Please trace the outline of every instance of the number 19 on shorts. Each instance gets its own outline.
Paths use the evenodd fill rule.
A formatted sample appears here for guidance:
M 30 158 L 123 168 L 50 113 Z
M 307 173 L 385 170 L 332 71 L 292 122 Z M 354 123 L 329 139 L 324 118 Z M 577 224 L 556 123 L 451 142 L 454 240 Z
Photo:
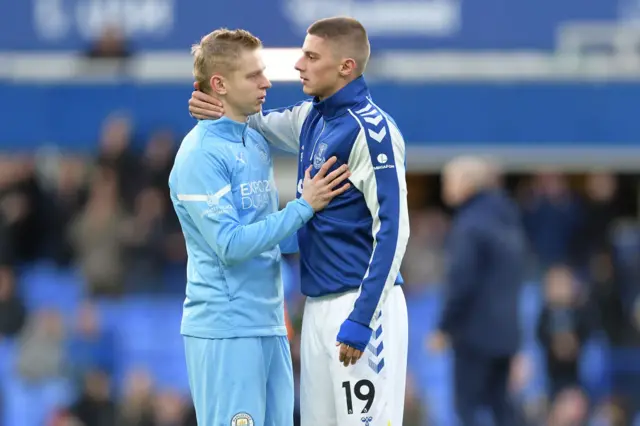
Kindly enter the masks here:
M 347 414 L 353 414 L 353 395 L 357 400 L 365 402 L 364 408 L 362 409 L 361 413 L 368 413 L 371 408 L 375 398 L 375 391 L 374 384 L 369 380 L 364 379 L 356 382 L 352 389 L 351 381 L 344 381 L 342 384 L 345 394 Z

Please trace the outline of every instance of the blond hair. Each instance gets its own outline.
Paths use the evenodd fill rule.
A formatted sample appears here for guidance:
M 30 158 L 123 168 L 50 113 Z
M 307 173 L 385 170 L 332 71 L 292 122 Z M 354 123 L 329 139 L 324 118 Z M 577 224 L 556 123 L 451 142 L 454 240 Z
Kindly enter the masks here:
M 194 64 L 193 73 L 195 80 L 199 83 L 201 91 L 208 91 L 211 89 L 210 84 L 210 79 L 213 74 L 218 72 L 223 73 L 234 71 L 237 65 L 237 61 L 243 51 L 248 50 L 254 50 L 262 47 L 261 40 L 249 32 L 241 29 L 231 30 L 223 28 L 214 31 L 204 36 L 199 43 L 192 46 L 191 52 L 194 57 Z
M 307 33 L 330 41 L 340 48 L 345 55 L 350 57 L 356 61 L 356 69 L 359 74 L 364 73 L 370 56 L 370 44 L 366 30 L 362 24 L 357 20 L 349 17 L 334 17 L 319 20 L 315 22 L 308 28 Z

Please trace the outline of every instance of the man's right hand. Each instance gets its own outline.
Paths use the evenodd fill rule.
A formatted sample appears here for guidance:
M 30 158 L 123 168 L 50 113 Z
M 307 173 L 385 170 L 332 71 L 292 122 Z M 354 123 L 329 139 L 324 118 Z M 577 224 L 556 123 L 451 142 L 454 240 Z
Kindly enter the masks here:
M 196 81 L 194 84 L 194 90 L 190 99 L 189 100 L 189 111 L 192 117 L 201 120 L 207 120 L 205 119 L 213 120 L 221 118 L 224 113 L 223 105 L 219 100 L 199 90 L 199 86 Z
M 319 211 L 325 208 L 332 199 L 348 190 L 351 184 L 347 183 L 339 187 L 340 184 L 350 177 L 350 172 L 347 165 L 343 165 L 327 175 L 328 170 L 336 163 L 337 159 L 335 156 L 327 160 L 318 172 L 312 179 L 310 175 L 311 165 L 305 172 L 305 176 L 303 184 L 302 198 L 309 203 L 315 212 Z

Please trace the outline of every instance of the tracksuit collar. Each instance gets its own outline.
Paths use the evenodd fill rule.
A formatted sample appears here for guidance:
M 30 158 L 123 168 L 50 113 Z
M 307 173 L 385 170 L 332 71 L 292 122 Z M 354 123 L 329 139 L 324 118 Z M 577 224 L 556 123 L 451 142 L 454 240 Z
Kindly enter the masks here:
M 243 123 L 235 121 L 227 117 L 224 116 L 216 120 L 201 120 L 199 123 L 211 131 L 215 132 L 226 139 L 233 142 L 244 143 L 244 139 L 248 126 L 247 122 Z
M 313 107 L 322 115 L 325 120 L 330 120 L 346 113 L 351 108 L 357 105 L 370 96 L 368 87 L 363 76 L 361 76 L 348 84 L 333 95 L 323 101 L 319 101 L 317 97 L 313 100 Z

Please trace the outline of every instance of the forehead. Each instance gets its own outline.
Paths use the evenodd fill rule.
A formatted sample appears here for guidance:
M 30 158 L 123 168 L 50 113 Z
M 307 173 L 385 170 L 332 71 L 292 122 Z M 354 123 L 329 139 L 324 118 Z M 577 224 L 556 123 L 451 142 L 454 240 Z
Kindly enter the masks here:
M 265 67 L 262 55 L 262 52 L 259 48 L 254 50 L 242 50 L 237 61 L 238 66 L 237 70 L 245 73 L 249 73 L 259 71 L 264 69 Z
M 324 54 L 332 52 L 332 46 L 331 42 L 321 37 L 315 35 L 307 34 L 304 41 L 302 48 L 304 52 L 313 53 Z

